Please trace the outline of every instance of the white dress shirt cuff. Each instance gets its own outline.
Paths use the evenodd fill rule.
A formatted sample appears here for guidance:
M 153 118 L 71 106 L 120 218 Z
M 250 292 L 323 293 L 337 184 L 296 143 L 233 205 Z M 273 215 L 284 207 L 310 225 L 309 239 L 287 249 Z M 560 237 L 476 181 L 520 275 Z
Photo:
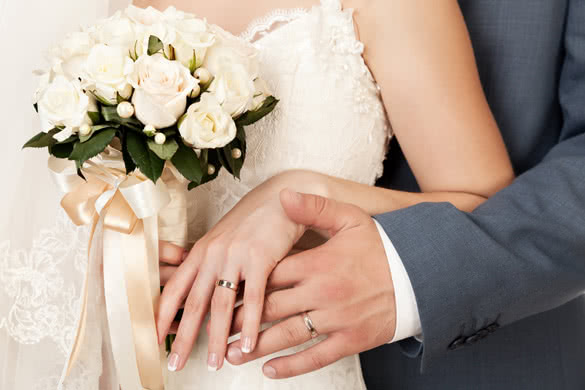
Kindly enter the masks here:
M 422 333 L 420 318 L 415 296 L 409 277 L 398 253 L 388 236 L 380 224 L 374 220 L 382 241 L 387 257 L 394 287 L 396 310 L 396 328 L 392 343 L 411 337 L 416 337 L 420 342 Z

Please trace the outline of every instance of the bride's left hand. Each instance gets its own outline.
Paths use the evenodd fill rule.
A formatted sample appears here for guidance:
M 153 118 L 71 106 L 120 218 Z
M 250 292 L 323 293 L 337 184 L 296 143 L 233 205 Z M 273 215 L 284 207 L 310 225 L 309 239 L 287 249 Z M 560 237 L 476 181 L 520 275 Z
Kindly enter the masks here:
M 282 189 L 293 182 L 307 185 L 300 172 L 292 175 L 280 175 L 259 186 L 243 198 L 226 216 L 198 241 L 165 286 L 161 297 L 157 320 L 159 343 L 163 342 L 170 329 L 177 312 L 184 302 L 184 311 L 169 358 L 169 370 L 174 371 L 184 367 L 211 304 L 211 315 L 209 335 L 208 368 L 215 371 L 223 366 L 237 293 L 231 289 L 216 286 L 217 280 L 225 280 L 238 285 L 245 281 L 243 300 L 244 319 L 241 338 L 243 352 L 252 352 L 256 344 L 260 326 L 267 279 L 278 262 L 286 256 L 305 231 L 305 226 L 292 222 L 285 213 L 281 205 L 279 195 Z M 320 192 L 318 185 L 311 188 L 312 192 Z M 166 250 L 163 243 L 160 250 Z

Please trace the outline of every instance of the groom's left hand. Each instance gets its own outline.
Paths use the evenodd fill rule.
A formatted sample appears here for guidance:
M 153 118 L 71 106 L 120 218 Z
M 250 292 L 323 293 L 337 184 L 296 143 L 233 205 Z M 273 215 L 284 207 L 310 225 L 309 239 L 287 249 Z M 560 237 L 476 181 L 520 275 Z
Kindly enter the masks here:
M 275 358 L 265 364 L 263 370 L 265 375 L 274 379 L 287 378 L 317 370 L 333 363 L 342 358 L 371 349 L 391 341 L 395 331 L 395 302 L 393 285 L 385 251 L 377 229 L 371 217 L 357 207 L 317 196 L 300 194 L 285 190 L 281 195 L 281 202 L 289 218 L 300 224 L 329 231 L 332 238 L 322 246 L 291 256 L 281 261 L 270 277 L 268 287 L 272 292 L 266 296 L 262 318 L 262 322 L 283 321 L 262 332 L 252 353 L 242 353 L 239 340 L 229 345 L 227 357 L 229 362 L 238 365 L 306 342 L 312 338 L 303 318 L 303 313 L 307 312 L 319 335 L 327 335 L 326 339 L 303 351 L 289 356 Z M 244 319 L 244 312 L 240 309 L 235 312 L 232 332 L 240 332 Z

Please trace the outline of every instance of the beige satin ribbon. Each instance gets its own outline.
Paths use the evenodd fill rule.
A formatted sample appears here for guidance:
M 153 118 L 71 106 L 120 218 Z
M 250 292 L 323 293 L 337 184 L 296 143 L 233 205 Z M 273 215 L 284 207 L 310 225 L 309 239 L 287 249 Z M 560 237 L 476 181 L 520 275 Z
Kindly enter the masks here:
M 51 158 L 48 165 L 56 182 L 66 194 L 60 203 L 75 225 L 92 225 L 88 255 L 92 262 L 91 250 L 98 224 L 103 224 L 104 287 L 106 298 L 106 308 L 116 367 L 123 390 L 143 389 L 150 390 L 164 390 L 164 381 L 162 367 L 163 352 L 158 344 L 155 323 L 155 309 L 158 304 L 159 294 L 157 214 L 170 200 L 167 188 L 161 179 L 156 185 L 140 174 L 128 176 L 124 175 L 122 158 L 116 150 L 109 148 L 83 170 L 87 182 L 77 178 L 75 168 L 67 161 Z M 69 355 L 65 376 L 69 374 L 78 357 L 85 334 L 87 315 L 89 273 L 87 271 L 83 287 L 81 313 L 74 342 Z

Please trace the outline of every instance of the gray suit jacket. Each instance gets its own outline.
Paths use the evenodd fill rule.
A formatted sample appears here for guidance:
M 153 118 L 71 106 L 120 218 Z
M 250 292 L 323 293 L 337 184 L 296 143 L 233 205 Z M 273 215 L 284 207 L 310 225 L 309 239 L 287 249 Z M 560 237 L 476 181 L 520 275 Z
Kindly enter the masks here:
M 502 132 L 518 176 L 517 180 L 472 213 L 461 212 L 449 204 L 423 204 L 376 217 L 386 231 L 404 262 L 416 295 L 424 336 L 422 345 L 411 339 L 397 345 L 384 346 L 362 355 L 364 375 L 370 389 L 585 389 L 585 301 L 581 295 L 585 288 L 585 0 L 461 0 L 460 4 L 470 31 L 485 92 Z M 415 191 L 416 184 L 395 143 L 381 185 Z

